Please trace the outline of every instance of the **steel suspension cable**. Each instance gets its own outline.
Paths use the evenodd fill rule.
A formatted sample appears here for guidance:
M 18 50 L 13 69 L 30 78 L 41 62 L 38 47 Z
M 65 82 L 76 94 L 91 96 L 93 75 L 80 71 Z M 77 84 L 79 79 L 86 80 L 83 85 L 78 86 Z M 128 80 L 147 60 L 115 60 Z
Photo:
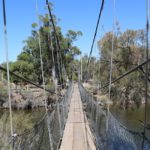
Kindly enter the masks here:
M 40 55 L 40 63 L 41 67 L 42 79 L 43 82 L 42 83 L 44 90 L 43 88 L 44 92 L 44 96 L 46 99 L 46 92 L 45 88 L 46 90 L 45 85 L 45 79 L 44 75 L 43 60 L 42 51 L 41 40 L 40 27 L 40 23 L 38 9 L 38 4 L 37 0 L 36 1 L 36 10 L 38 22 L 38 43 Z M 47 111 L 47 103 L 45 98 L 45 107 Z
M 150 5 L 149 0 L 147 0 L 147 16 L 146 31 L 146 61 L 148 61 L 149 57 L 149 3 Z M 146 90 L 145 95 L 146 93 L 145 98 L 145 125 L 147 125 L 147 111 L 148 97 L 148 72 L 149 74 L 148 69 L 149 65 L 147 62 L 146 67 L 146 77 L 145 86 Z
M 60 56 L 60 61 L 59 58 L 59 52 L 61 52 L 61 50 L 58 36 L 57 35 L 56 29 L 53 18 L 51 11 L 50 4 L 49 6 L 48 0 L 46 0 L 47 7 L 49 12 L 49 19 L 50 17 L 49 24 L 49 28 L 50 26 L 50 19 L 53 27 L 54 33 L 55 45 L 56 43 L 57 57 L 58 69 L 60 74 L 61 82 L 62 85 L 63 83 L 63 79 L 61 78 L 63 78 L 62 74 L 62 70 L 61 70 L 63 66 L 62 67 L 62 62 L 61 53 Z M 54 74 L 53 78 L 55 81 L 55 89 L 57 102 L 57 106 L 55 107 L 57 107 L 58 121 L 60 133 L 61 139 L 62 137 L 62 130 L 61 123 L 60 112 L 60 108 L 59 104 L 60 105 L 58 100 L 57 97 L 58 90 L 57 89 L 57 85 L 58 85 L 57 81 L 55 77 L 55 71 L 54 69 Z M 60 145 L 57 145 L 57 150 L 59 146 Z M 54 62 L 54 56 L 53 58 L 53 64 Z
M 55 84 L 56 77 L 55 68 L 55 64 L 54 51 L 53 45 L 51 37 L 52 37 L 51 34 L 52 36 L 50 26 L 50 19 L 49 21 L 49 29 L 50 33 L 49 31 L 50 39 L 50 47 L 52 52 L 52 56 L 53 68 L 52 70 L 53 82 Z
M 116 3 L 115 5 L 115 0 L 113 0 L 113 14 L 114 12 L 113 17 L 114 15 L 113 22 L 112 37 L 112 41 L 111 54 L 110 65 L 110 69 L 109 84 L 109 101 L 107 107 L 108 105 L 107 110 L 109 114 L 109 105 L 111 104 L 109 104 L 111 100 L 111 89 L 112 75 L 113 64 L 113 60 L 114 46 L 114 38 L 115 30 L 114 32 L 115 28 L 115 11 L 116 7 L 115 9 L 116 5 L 115 7 Z
M 51 10 L 51 8 L 49 4 L 48 0 L 46 0 L 46 4 L 49 12 L 49 17 L 50 17 L 54 32 L 55 44 L 56 44 L 57 56 L 57 60 L 59 72 L 61 79 L 62 84 L 61 82 L 62 85 L 63 83 L 62 78 L 62 69 L 61 71 L 62 65 L 62 59 L 61 54 L 60 55 L 60 56 L 59 55 L 60 52 L 61 53 L 61 50 L 60 44 L 56 29 L 53 17 Z M 60 57 L 60 59 L 59 61 L 59 57 Z
M 33 85 L 41 89 L 44 89 L 41 85 L 37 84 L 32 81 L 31 81 L 28 79 L 18 75 L 13 72 L 9 70 L 9 74 L 10 74 L 19 79 Z M 1 66 L 0 65 L 0 70 L 1 70 L 7 73 L 7 69 Z M 46 91 L 52 94 L 56 94 L 56 93 L 47 89 L 45 89 Z M 59 94 L 58 96 L 61 97 L 63 96 Z
M 98 85 L 98 95 L 100 95 L 99 88 L 100 90 L 100 57 L 95 57 L 97 58 L 96 63 L 98 67 L 96 81 L 97 79 Z M 98 50 L 98 44 L 95 44 L 95 48 L 97 52 Z M 98 41 L 98 37 L 96 40 Z M 95 69 L 96 69 L 96 68 L 95 67 Z
M 109 95 L 107 106 L 107 112 L 106 127 L 106 132 L 107 142 L 109 137 L 108 133 L 109 119 L 110 112 L 109 108 L 110 110 L 109 106 L 110 108 L 111 94 L 111 89 L 112 75 L 113 64 L 113 60 L 114 46 L 114 32 L 115 28 L 114 30 L 115 24 L 115 0 L 113 0 L 113 22 L 112 37 L 111 54 L 110 58 L 111 56 L 110 61 L 110 67 L 109 82 L 109 86 L 108 97 Z M 106 145 L 107 149 L 109 149 L 109 145 L 108 141 Z
M 92 43 L 90 52 L 89 57 L 87 63 L 87 68 L 88 68 L 91 57 L 94 45 L 97 34 L 100 21 L 100 20 L 104 6 L 104 2 L 106 1 L 102 0 L 101 7 L 100 5 L 100 10 L 97 22 L 95 31 Z
M 60 113 L 59 109 L 60 109 L 57 95 L 58 94 L 57 85 L 56 75 L 55 68 L 55 63 L 54 54 L 54 50 L 52 41 L 51 37 L 52 33 L 51 35 L 50 24 L 50 19 L 49 22 L 49 28 L 50 32 L 51 46 L 52 53 L 53 65 L 53 71 L 52 69 L 53 73 L 53 81 L 55 88 L 56 96 L 57 104 L 57 108 L 58 120 L 59 128 L 61 136 L 62 136 L 61 124 L 60 117 Z
M 52 38 L 51 28 L 50 24 L 51 24 L 50 20 L 51 16 L 50 18 L 50 13 L 48 13 L 49 19 L 48 23 L 49 21 L 49 32 L 50 40 L 51 44 L 50 42 L 50 47 L 52 51 L 52 60 L 54 68 L 55 69 L 55 64 L 54 53 L 54 49 L 52 41 L 52 40 L 51 36 Z M 47 8 L 49 11 L 49 5 L 47 1 Z M 56 70 L 54 70 L 54 71 L 55 71 Z
M 137 71 L 137 70 L 145 65 L 150 62 L 150 58 L 146 61 L 145 61 L 139 65 L 138 65 L 130 70 L 126 72 L 119 76 L 111 82 L 112 83 L 110 84 L 115 83 L 125 77 L 129 75 L 135 71 Z M 109 86 L 109 82 L 107 83 L 103 86 L 99 89 L 103 89 Z
M 48 107 L 47 109 L 48 105 L 47 107 L 46 92 L 45 78 L 44 74 L 43 59 L 42 52 L 41 39 L 40 35 L 41 37 L 40 30 L 40 23 L 38 9 L 38 1 L 36 0 L 36 10 L 38 22 L 38 42 L 39 46 L 40 58 L 41 69 L 42 77 L 43 83 L 42 81 L 43 86 L 44 90 L 43 88 L 44 92 L 44 96 L 45 104 L 45 109 L 47 116 L 47 125 L 48 129 L 49 141 L 51 149 L 53 150 L 52 138 L 51 131 L 49 123 L 51 122 L 49 122 L 48 113 Z
M 8 94 L 9 108 L 9 112 L 10 116 L 9 114 L 10 121 L 10 125 L 11 137 L 12 147 L 14 150 L 14 141 L 13 132 L 13 128 L 12 113 L 11 99 L 11 95 L 10 80 L 9 65 L 8 50 L 8 44 L 7 31 L 6 16 L 5 1 L 6 0 L 3 0 L 3 12 L 4 26 L 4 34 L 5 48 L 6 61 L 7 65 L 7 86 Z
M 147 119 L 148 113 L 147 115 L 148 105 L 148 76 L 149 70 L 148 72 L 149 66 L 148 62 L 147 64 L 146 62 L 146 69 L 145 84 L 145 105 L 144 120 L 144 128 L 143 133 L 144 133 L 142 145 L 142 149 L 144 149 L 144 144 L 146 131 L 147 123 Z M 149 0 L 146 0 L 146 61 L 148 61 L 149 57 L 149 3 L 150 5 Z
M 101 89 L 100 91 L 101 85 L 101 74 L 100 76 L 101 72 L 101 63 L 100 58 L 99 56 L 98 67 L 99 65 L 98 74 L 98 95 L 102 94 L 101 93 Z
M 50 43 L 51 41 L 50 47 L 52 51 L 52 58 L 53 66 L 52 71 L 53 83 L 55 87 L 56 96 L 56 98 L 58 93 L 57 92 L 57 87 L 56 78 L 55 65 L 54 51 L 53 43 L 51 37 L 52 33 L 51 35 L 50 23 L 50 19 L 49 22 L 49 28 L 50 34 L 49 32 L 50 36 Z
M 92 93 L 92 99 L 93 101 L 94 90 L 94 86 L 95 72 L 95 64 L 96 66 L 95 62 L 95 58 L 93 54 L 93 62 L 90 61 L 89 64 L 92 66 L 89 68 L 92 68 L 92 72 L 91 70 L 92 76 L 92 81 L 93 79 L 92 84 L 93 88 Z M 94 43 L 94 47 L 93 51 L 94 49 L 93 53 L 95 53 L 96 45 L 96 43 Z M 96 37 L 95 38 L 96 40 Z M 93 63 L 93 64 L 92 65 L 92 63 Z M 89 69 L 89 71 L 90 71 L 90 70 Z
M 98 93 L 100 96 L 101 90 L 101 50 L 100 51 L 99 55 L 98 68 Z M 106 32 L 104 30 L 104 26 L 102 24 L 102 28 L 101 26 L 103 33 Z M 102 38 L 102 34 L 101 32 L 101 36 Z M 100 50 L 101 48 L 100 46 Z M 97 47 L 97 49 L 98 49 L 98 48 Z

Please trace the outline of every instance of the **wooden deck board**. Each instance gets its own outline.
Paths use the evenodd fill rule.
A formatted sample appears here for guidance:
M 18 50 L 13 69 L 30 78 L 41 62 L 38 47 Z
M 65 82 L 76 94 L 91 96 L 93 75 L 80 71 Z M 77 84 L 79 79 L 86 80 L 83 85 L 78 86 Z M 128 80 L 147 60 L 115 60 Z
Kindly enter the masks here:
M 75 83 L 70 106 L 67 122 L 65 128 L 63 137 L 62 142 L 60 148 L 60 150 L 96 150 L 95 144 L 94 143 L 92 139 L 92 134 L 88 125 L 86 116 L 85 116 L 83 111 L 81 99 L 78 87 L 77 83 L 76 85 Z

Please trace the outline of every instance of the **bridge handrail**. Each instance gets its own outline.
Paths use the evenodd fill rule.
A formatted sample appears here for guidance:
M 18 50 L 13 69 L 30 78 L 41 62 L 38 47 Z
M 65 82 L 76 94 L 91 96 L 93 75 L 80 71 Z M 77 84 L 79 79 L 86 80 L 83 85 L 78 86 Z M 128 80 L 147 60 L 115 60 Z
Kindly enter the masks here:
M 30 129 L 22 133 L 15 136 L 14 139 L 14 144 L 16 149 L 23 147 L 25 147 L 26 146 L 22 146 L 26 143 L 26 141 L 22 139 L 24 139 L 24 135 L 26 137 L 31 137 L 28 135 L 33 134 L 35 137 L 36 135 L 36 133 L 33 132 L 37 132 L 37 134 L 40 134 L 37 130 L 39 130 L 39 128 L 44 127 L 46 123 L 45 124 L 46 119 L 49 119 L 49 124 L 51 131 L 52 132 L 57 130 L 58 134 L 59 133 L 59 137 L 58 137 L 53 134 L 52 137 L 52 143 L 54 148 L 59 149 L 59 147 L 62 137 L 63 133 L 61 133 L 59 132 L 63 132 L 67 118 L 69 109 L 70 101 L 70 97 L 72 93 L 72 83 L 70 83 L 66 92 L 63 97 L 59 97 L 59 98 L 55 104 L 53 104 L 53 109 L 49 110 L 47 114 L 45 113 L 41 119 Z M 60 116 L 61 126 L 61 130 L 59 131 L 59 126 L 58 121 L 56 117 L 58 112 L 60 113 L 61 117 Z M 58 108 L 56 103 L 57 103 L 58 101 L 59 108 Z M 27 143 L 29 142 L 29 139 L 26 140 L 28 140 Z M 57 120 L 57 124 L 55 123 Z M 26 148 L 21 148 L 24 149 Z M 34 142 L 33 140 L 32 142 Z M 23 143 L 22 141 L 23 140 Z
M 130 129 L 129 129 L 117 120 L 111 112 L 109 112 L 109 116 L 102 108 L 102 106 L 101 108 L 98 102 L 97 104 L 97 99 L 94 97 L 93 99 L 93 95 L 88 91 L 84 87 L 81 83 L 79 83 L 79 87 L 81 95 L 84 95 L 83 97 L 81 96 L 83 103 L 84 103 L 88 102 L 87 106 L 88 105 L 95 105 L 95 110 L 96 109 L 95 111 L 97 111 L 97 108 L 96 108 L 98 105 L 98 107 L 103 115 L 109 118 L 107 119 L 112 122 L 110 123 L 116 123 L 114 124 L 118 126 L 117 128 L 118 128 L 117 130 L 115 129 L 117 131 L 119 130 L 119 125 L 120 127 L 121 128 L 125 130 L 121 132 L 120 135 L 121 136 L 125 134 L 125 136 L 126 136 L 130 135 L 124 132 L 126 131 L 132 135 L 133 136 L 137 136 L 141 138 L 139 139 L 143 139 L 144 138 L 147 145 L 149 145 L 150 148 L 150 140 L 146 137 L 147 136 L 143 134 L 143 132 L 134 131 Z M 137 141 L 133 142 L 135 141 L 134 140 L 131 136 L 132 141 L 133 141 L 132 143 L 134 144 L 135 142 L 137 145 Z M 131 140 L 129 140 L 130 138 L 128 139 L 129 138 L 125 138 L 126 139 L 130 142 Z M 93 113 L 91 112 L 91 111 L 87 113 L 89 114 Z M 91 123 L 91 118 L 88 118 L 90 121 Z M 91 106 L 91 110 L 92 108 L 94 106 Z M 90 97 L 90 99 L 88 98 L 86 97 Z M 136 149 L 135 145 L 134 148 L 135 149 Z M 93 103 L 89 102 L 90 101 L 93 101 L 91 102 Z M 82 98 L 84 97 L 84 99 Z

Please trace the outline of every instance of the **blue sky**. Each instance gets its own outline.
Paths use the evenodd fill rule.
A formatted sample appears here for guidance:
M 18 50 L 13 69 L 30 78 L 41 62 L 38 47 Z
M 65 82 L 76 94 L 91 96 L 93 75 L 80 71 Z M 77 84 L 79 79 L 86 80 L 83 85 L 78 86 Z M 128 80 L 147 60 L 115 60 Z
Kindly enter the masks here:
M 55 13 L 57 17 L 62 20 L 58 23 L 61 27 L 64 34 L 70 29 L 75 30 L 79 30 L 83 32 L 83 36 L 75 43 L 81 50 L 83 54 L 85 53 L 89 54 L 90 49 L 94 33 L 99 10 L 101 4 L 101 0 L 48 0 L 54 4 L 54 8 L 53 12 Z M 17 0 L 9 1 L 11 0 L 6 0 L 7 20 L 8 39 L 9 49 L 9 60 L 14 61 L 17 57 L 17 56 L 22 50 L 23 44 L 23 40 L 27 39 L 31 32 L 31 24 L 37 21 L 36 14 L 36 0 Z M 146 0 L 116 0 L 116 16 L 122 30 L 131 29 L 141 29 L 145 28 L 146 18 Z M 100 39 L 104 32 L 111 31 L 113 22 L 113 0 L 105 0 L 104 10 L 102 15 L 102 19 L 101 19 L 97 37 L 96 40 Z M 5 61 L 4 48 L 3 20 L 2 11 L 2 1 L 0 4 L 0 59 L 0 63 Z M 38 0 L 39 10 L 40 13 L 44 13 L 47 11 L 44 9 L 45 5 L 45 0 Z M 97 55 L 96 45 L 95 47 L 94 54 Z M 103 25 L 104 31 L 102 28 Z

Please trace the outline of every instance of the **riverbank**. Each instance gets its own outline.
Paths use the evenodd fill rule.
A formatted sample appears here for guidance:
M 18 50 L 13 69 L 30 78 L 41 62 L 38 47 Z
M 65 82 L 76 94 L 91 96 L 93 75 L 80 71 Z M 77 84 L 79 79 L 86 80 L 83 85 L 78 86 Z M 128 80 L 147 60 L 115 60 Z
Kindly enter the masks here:
M 46 97 L 44 90 L 35 86 L 30 84 L 22 85 L 17 85 L 13 83 L 10 83 L 11 93 L 11 101 L 12 109 L 32 109 L 40 107 L 45 107 L 45 100 L 46 100 L 48 107 L 49 111 L 53 105 L 50 104 L 54 104 L 56 101 L 56 100 L 60 98 L 60 95 L 62 98 L 64 94 L 65 96 L 67 86 L 64 88 L 63 89 L 58 86 L 57 89 L 57 93 L 60 94 L 56 96 L 55 89 L 54 85 L 52 83 L 46 85 L 46 89 L 52 92 L 47 92 L 46 90 Z M 7 82 L 5 81 L 0 81 L 0 109 L 8 109 L 9 107 L 8 97 L 7 88 Z
M 40 107 L 44 107 L 45 105 L 45 97 L 43 89 L 40 89 L 30 85 L 25 86 L 22 88 L 18 86 L 16 89 L 16 85 L 12 84 L 11 85 L 11 99 L 12 109 L 31 109 Z M 8 109 L 9 107 L 8 97 L 7 93 L 7 89 L 6 85 L 1 83 L 0 88 L 1 88 L 0 93 L 0 108 L 3 109 Z M 53 103 L 54 103 L 56 98 L 54 94 L 52 94 L 46 93 L 46 99 L 48 104 Z
M 98 90 L 98 86 L 95 84 L 96 85 L 89 83 L 83 83 L 84 88 L 85 87 L 88 92 L 93 93 L 93 96 L 100 101 L 100 103 L 104 105 L 104 108 L 109 102 L 109 105 L 114 107 L 119 108 L 123 110 L 129 109 L 130 110 L 137 109 L 144 105 L 145 103 L 145 98 L 144 94 L 143 97 L 138 97 L 138 95 L 133 97 L 134 93 L 135 94 L 133 90 L 132 93 L 132 94 L 125 95 L 125 93 L 123 92 L 118 94 L 118 96 L 112 89 L 111 96 L 111 102 L 109 99 L 108 91 L 106 90 L 104 91 Z M 150 101 L 148 101 L 148 105 L 150 105 Z

